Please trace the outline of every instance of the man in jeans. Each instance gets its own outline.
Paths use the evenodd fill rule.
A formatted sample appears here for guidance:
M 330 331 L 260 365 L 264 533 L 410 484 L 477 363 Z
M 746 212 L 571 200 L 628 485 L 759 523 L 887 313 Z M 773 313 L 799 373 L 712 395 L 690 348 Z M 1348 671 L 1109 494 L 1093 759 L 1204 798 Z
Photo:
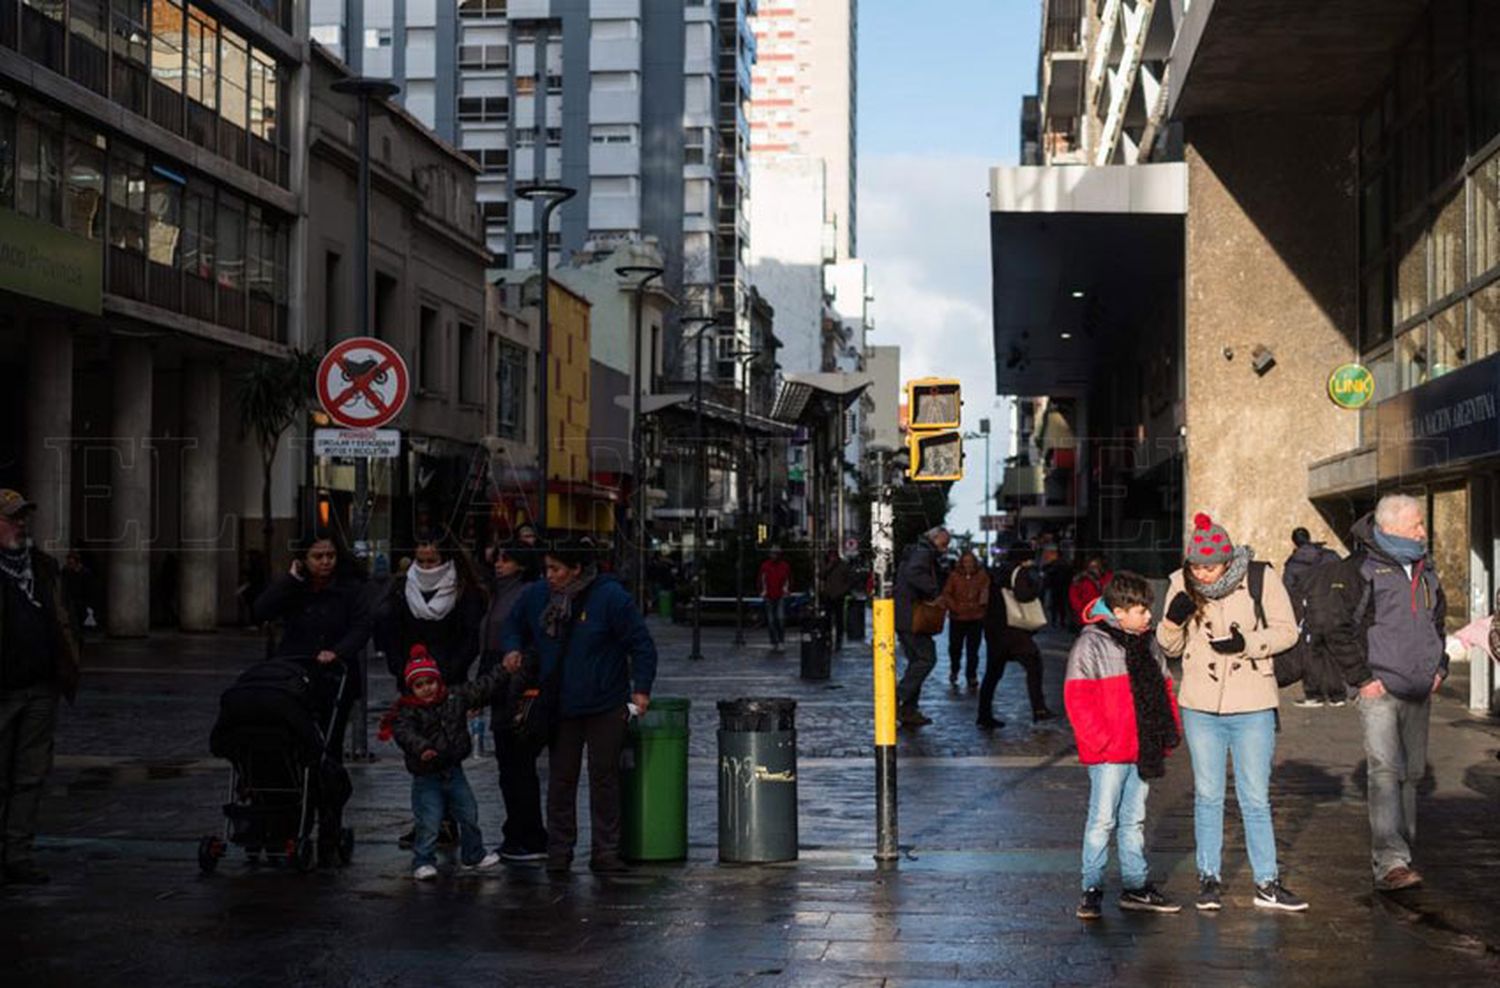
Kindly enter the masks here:
M 941 593 L 937 570 L 938 559 L 947 549 L 951 538 L 945 528 L 937 527 L 926 532 L 909 548 L 898 569 L 894 597 L 894 624 L 898 639 L 907 658 L 907 668 L 897 688 L 898 718 L 902 726 L 913 727 L 930 724 L 932 720 L 919 710 L 918 704 L 923 683 L 936 665 L 937 657 L 933 634 L 914 632 L 913 616 L 917 602 L 933 603 Z
M 28 521 L 35 506 L 14 490 L 0 488 L 0 843 L 0 865 L 5 883 L 42 884 L 49 878 L 33 861 L 33 840 L 42 789 L 51 766 L 59 696 L 73 700 L 78 682 L 79 648 L 57 564 L 51 557 L 29 545 Z
M 1331 637 L 1331 647 L 1349 684 L 1359 689 L 1358 700 L 1368 764 L 1368 797 L 1375 888 L 1384 892 L 1416 887 L 1423 879 L 1412 865 L 1416 828 L 1416 793 L 1426 769 L 1431 700 L 1449 671 L 1444 645 L 1445 598 L 1428 552 L 1423 504 L 1406 495 L 1382 497 L 1374 512 L 1353 525 L 1354 553 L 1342 564 L 1350 570 L 1342 591 L 1345 619 Z
M 789 562 L 784 559 L 779 546 L 772 545 L 769 552 L 769 558 L 762 563 L 759 574 L 760 591 L 764 604 L 771 651 L 780 651 L 784 649 L 785 635 L 784 625 L 786 598 L 791 589 L 791 568 Z

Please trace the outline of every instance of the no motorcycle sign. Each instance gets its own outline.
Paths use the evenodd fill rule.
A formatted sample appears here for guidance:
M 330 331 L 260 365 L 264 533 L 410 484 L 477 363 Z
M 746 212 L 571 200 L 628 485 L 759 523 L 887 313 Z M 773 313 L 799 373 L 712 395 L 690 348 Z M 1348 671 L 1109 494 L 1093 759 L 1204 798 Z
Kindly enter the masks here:
M 375 338 L 357 337 L 339 342 L 321 361 L 317 374 L 317 392 L 322 409 L 337 423 L 350 429 L 374 429 L 389 423 L 400 413 L 410 393 L 410 380 L 406 364 L 398 352 L 388 344 Z

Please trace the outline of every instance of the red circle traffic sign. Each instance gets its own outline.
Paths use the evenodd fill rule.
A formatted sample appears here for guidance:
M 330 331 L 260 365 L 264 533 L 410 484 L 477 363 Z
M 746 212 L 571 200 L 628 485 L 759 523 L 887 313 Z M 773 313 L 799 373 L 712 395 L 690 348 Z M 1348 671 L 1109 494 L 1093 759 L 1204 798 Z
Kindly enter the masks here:
M 320 363 L 317 374 L 317 394 L 323 409 L 335 422 L 348 428 L 373 429 L 388 423 L 400 413 L 410 394 L 407 364 L 396 350 L 382 340 L 366 337 L 356 337 L 341 342 L 328 352 Z

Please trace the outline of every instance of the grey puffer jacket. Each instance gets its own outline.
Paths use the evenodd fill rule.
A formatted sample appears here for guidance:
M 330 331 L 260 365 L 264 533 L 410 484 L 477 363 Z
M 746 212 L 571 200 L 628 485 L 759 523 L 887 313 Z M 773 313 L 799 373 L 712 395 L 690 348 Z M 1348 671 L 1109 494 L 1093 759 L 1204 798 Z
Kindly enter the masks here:
M 473 750 L 468 723 L 468 711 L 482 707 L 489 703 L 504 673 L 497 667 L 473 682 L 450 688 L 447 696 L 441 703 L 420 706 L 404 696 L 400 702 L 393 729 L 393 736 L 405 755 L 405 765 L 412 775 L 438 774 L 462 763 Z M 436 757 L 425 761 L 420 757 L 425 750 L 436 751 Z

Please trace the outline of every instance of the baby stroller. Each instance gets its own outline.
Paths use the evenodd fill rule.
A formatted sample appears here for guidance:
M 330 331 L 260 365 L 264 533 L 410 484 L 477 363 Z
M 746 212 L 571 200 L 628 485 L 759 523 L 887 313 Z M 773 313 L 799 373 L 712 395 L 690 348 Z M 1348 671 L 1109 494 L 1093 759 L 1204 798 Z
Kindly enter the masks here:
M 333 843 L 340 862 L 348 863 L 353 853 L 353 830 L 341 825 L 342 808 L 352 791 L 349 775 L 330 747 L 349 673 L 342 663 L 325 669 L 303 660 L 278 658 L 253 665 L 221 696 L 220 713 L 210 738 L 211 752 L 231 762 L 228 800 L 224 805 L 224 834 L 204 837 L 199 845 L 199 866 L 205 874 L 213 872 L 231 844 L 245 847 L 250 863 L 259 863 L 261 853 L 286 860 L 305 873 L 315 865 L 315 835 Z

